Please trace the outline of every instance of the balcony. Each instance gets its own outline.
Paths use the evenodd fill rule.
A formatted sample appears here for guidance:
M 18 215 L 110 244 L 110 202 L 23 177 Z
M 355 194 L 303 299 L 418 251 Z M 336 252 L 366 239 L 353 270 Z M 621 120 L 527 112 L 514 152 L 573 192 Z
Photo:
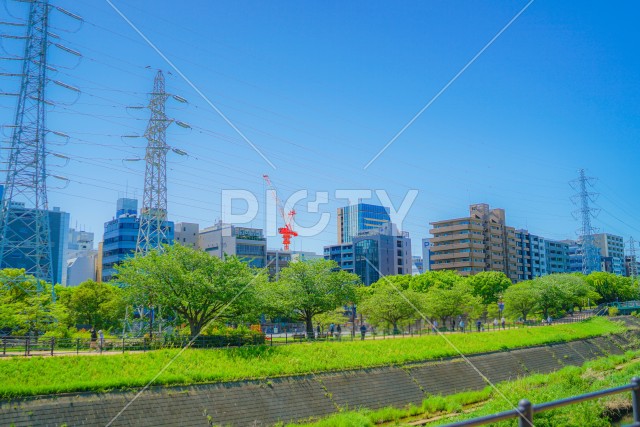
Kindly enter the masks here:
M 431 246 L 432 253 L 447 250 L 468 249 L 466 248 L 475 249 L 484 249 L 484 246 L 480 243 L 474 243 L 468 242 L 466 243 L 454 243 L 435 246 Z
M 472 235 L 471 233 L 465 233 L 463 234 L 458 234 L 443 236 L 434 236 L 434 237 L 430 239 L 431 243 L 435 243 L 452 241 L 464 239 L 470 239 Z
M 474 231 L 482 231 L 483 229 L 481 225 L 467 224 L 457 224 L 453 225 L 430 229 L 429 232 L 433 235 L 441 233 L 446 233 L 463 231 L 467 230 Z
M 431 260 L 434 261 L 445 260 L 449 259 L 470 258 L 471 254 L 468 252 L 464 252 L 460 253 L 452 253 L 444 254 L 432 253 L 430 257 Z

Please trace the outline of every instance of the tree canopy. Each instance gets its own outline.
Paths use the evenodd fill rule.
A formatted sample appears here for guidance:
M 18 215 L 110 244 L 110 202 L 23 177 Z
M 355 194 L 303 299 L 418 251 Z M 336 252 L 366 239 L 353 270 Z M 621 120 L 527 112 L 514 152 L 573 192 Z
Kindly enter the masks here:
M 366 316 L 368 322 L 375 326 L 392 326 L 394 333 L 398 331 L 398 325 L 404 322 L 420 318 L 424 307 L 425 294 L 409 289 L 403 290 L 391 282 L 386 282 L 382 280 L 373 284 L 368 288 L 363 288 L 360 293 L 361 294 L 359 306 L 360 312 Z
M 191 336 L 196 336 L 204 326 L 215 319 L 237 321 L 252 316 L 256 319 L 259 313 L 256 287 L 262 281 L 266 281 L 266 274 L 254 271 L 236 257 L 228 257 L 223 260 L 211 256 L 206 253 L 176 244 L 172 246 L 166 246 L 163 251 L 153 250 L 145 256 L 138 256 L 130 258 L 117 267 L 117 280 L 126 284 L 128 296 L 132 303 L 154 306 L 162 306 L 164 310 L 172 310 L 189 324 Z
M 358 276 L 338 269 L 338 265 L 334 261 L 319 259 L 320 260 L 300 261 L 290 263 L 288 267 L 282 270 L 278 281 L 262 284 L 261 292 L 267 312 L 273 316 L 281 315 L 301 321 L 305 323 L 308 337 L 314 337 L 313 324 L 314 316 L 334 310 L 338 307 L 356 302 L 356 289 L 361 283 Z

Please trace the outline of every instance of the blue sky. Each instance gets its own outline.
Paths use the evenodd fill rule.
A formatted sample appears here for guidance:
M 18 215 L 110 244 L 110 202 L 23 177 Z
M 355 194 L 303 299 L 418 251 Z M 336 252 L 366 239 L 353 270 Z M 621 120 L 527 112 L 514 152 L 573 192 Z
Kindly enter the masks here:
M 509 224 L 553 239 L 573 238 L 579 225 L 572 215 L 570 182 L 582 167 L 595 177 L 600 213 L 593 223 L 602 231 L 640 238 L 638 187 L 640 59 L 636 53 L 640 35 L 635 28 L 640 12 L 637 2 L 565 2 L 535 1 L 366 171 L 362 167 L 527 3 L 523 1 L 294 2 L 220 1 L 197 0 L 180 3 L 166 0 L 112 1 L 276 166 L 274 170 L 231 129 L 177 73 L 167 76 L 167 90 L 189 100 L 189 105 L 169 101 L 168 114 L 193 126 L 191 131 L 173 125 L 168 132 L 168 144 L 189 152 L 189 157 L 169 156 L 169 218 L 208 226 L 221 216 L 220 190 L 245 188 L 264 201 L 263 173 L 269 173 L 284 199 L 299 189 L 333 192 L 337 189 L 384 189 L 398 205 L 410 188 L 420 192 L 403 225 L 413 239 L 416 252 L 421 237 L 428 237 L 429 222 L 468 214 L 468 204 L 483 202 L 506 209 Z M 51 156 L 49 173 L 69 178 L 68 185 L 50 178 L 49 203 L 71 213 L 72 221 L 101 236 L 103 223 L 114 215 L 116 198 L 128 194 L 142 198 L 143 163 L 122 161 L 144 156 L 145 139 L 121 137 L 144 133 L 148 113 L 126 107 L 147 104 L 155 69 L 171 69 L 105 1 L 60 1 L 56 3 L 86 18 L 83 26 L 56 12 L 52 17 L 52 32 L 61 37 L 59 43 L 84 53 L 80 63 L 53 46 L 49 60 L 59 71 L 50 77 L 81 89 L 81 97 L 52 84 L 48 94 L 57 103 L 48 116 L 48 128 L 68 133 L 72 139 L 50 138 L 50 151 L 71 157 L 69 163 Z M 332 198 L 319 209 L 333 214 L 325 233 L 294 241 L 294 249 L 320 251 L 336 241 L 334 209 L 346 202 Z M 11 124 L 15 100 L 0 97 L 0 122 Z M 296 205 L 300 225 L 311 225 L 320 218 L 303 204 Z M 17 91 L 18 81 L 2 78 L 1 90 Z M 9 3 L 8 12 L 24 17 L 24 5 Z M 4 40 L 7 52 L 19 54 L 21 45 Z M 271 248 L 281 244 L 276 236 L 268 240 Z M 261 216 L 250 225 L 265 226 Z

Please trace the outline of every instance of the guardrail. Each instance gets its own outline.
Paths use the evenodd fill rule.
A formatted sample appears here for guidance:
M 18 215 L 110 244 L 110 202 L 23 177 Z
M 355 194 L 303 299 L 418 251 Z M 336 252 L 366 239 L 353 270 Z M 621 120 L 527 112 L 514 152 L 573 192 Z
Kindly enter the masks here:
M 512 419 L 518 419 L 518 423 L 519 427 L 534 427 L 534 414 L 557 408 L 616 394 L 631 391 L 632 395 L 633 423 L 626 427 L 640 427 L 640 378 L 634 377 L 628 385 L 621 386 L 554 401 L 535 405 L 525 398 L 520 401 L 517 409 L 449 424 L 442 427 L 460 427 L 481 426 L 500 421 Z

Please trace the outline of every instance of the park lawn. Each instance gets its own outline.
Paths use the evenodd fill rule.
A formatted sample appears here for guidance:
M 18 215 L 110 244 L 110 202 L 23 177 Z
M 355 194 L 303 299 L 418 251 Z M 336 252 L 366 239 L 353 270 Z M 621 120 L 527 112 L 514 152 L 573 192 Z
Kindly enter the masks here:
M 425 426 L 437 426 L 497 413 L 516 408 L 520 399 L 526 398 L 535 404 L 543 403 L 613 387 L 629 384 L 632 377 L 637 376 L 640 369 L 640 351 L 636 351 L 591 361 L 580 367 L 569 366 L 551 374 L 537 374 L 514 381 L 500 383 L 496 385 L 498 391 L 488 386 L 483 390 L 465 392 L 447 396 L 431 396 L 425 399 L 420 406 L 410 405 L 404 408 L 388 407 L 376 410 L 364 409 L 342 412 L 314 422 L 301 424 L 287 424 L 287 427 L 372 427 L 385 423 L 397 426 L 409 426 L 411 422 L 419 420 L 427 421 Z M 605 415 L 624 415 L 631 407 L 631 391 L 612 396 L 535 414 L 534 425 L 540 427 L 554 426 L 573 427 L 610 427 L 612 422 Z M 490 424 L 497 427 L 515 426 L 515 420 Z M 440 417 L 448 414 L 454 415 L 447 417 Z
M 79 391 L 105 391 L 118 388 L 131 388 L 144 386 L 175 358 L 174 362 L 157 377 L 153 384 L 178 385 L 251 379 L 371 367 L 435 359 L 458 355 L 454 347 L 465 354 L 470 354 L 567 341 L 625 331 L 625 326 L 598 316 L 582 323 L 491 332 L 447 335 L 443 337 L 434 335 L 402 339 L 309 343 L 280 346 L 262 346 L 220 349 L 188 349 L 177 357 L 178 350 L 166 350 L 118 355 L 15 358 L 0 360 L 0 398 Z

